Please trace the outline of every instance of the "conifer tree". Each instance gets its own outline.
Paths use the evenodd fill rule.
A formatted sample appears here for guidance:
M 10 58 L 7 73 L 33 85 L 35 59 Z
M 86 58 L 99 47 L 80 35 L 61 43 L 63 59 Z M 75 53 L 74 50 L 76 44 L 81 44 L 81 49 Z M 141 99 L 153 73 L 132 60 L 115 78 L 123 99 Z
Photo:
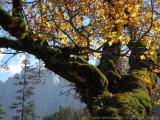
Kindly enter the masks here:
M 14 116 L 13 117 L 14 120 L 32 120 L 30 119 L 34 120 L 36 118 L 35 111 L 34 112 L 35 108 L 34 100 L 32 100 L 32 96 L 34 95 L 34 89 L 33 84 L 34 86 L 34 80 L 36 77 L 37 76 L 33 75 L 30 74 L 33 69 L 32 69 L 28 60 L 29 59 L 25 59 L 22 64 L 24 65 L 22 76 L 23 77 L 16 77 L 15 80 L 16 78 L 16 82 L 15 84 L 17 87 L 18 88 L 16 92 L 17 92 L 16 100 L 17 101 L 12 104 L 11 109 L 14 109 L 16 111 L 16 115 Z
M 1 105 L 0 106 L 0 120 L 2 120 L 5 114 L 5 113 Z

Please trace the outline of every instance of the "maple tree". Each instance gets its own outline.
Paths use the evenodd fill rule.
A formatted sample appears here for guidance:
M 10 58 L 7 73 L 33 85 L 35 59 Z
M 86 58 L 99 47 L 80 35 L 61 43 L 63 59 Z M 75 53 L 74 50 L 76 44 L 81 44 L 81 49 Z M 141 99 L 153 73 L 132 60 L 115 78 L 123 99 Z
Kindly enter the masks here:
M 0 24 L 3 29 L 16 39 L 9 37 L 0 37 L 0 47 L 7 48 L 11 48 L 18 51 L 24 51 L 34 55 L 39 59 L 43 60 L 47 68 L 71 82 L 75 83 L 76 90 L 80 95 L 83 102 L 85 102 L 90 112 L 93 117 L 117 117 L 115 118 L 126 117 L 135 118 L 144 117 L 150 114 L 152 107 L 151 94 L 156 93 L 151 89 L 157 86 L 155 80 L 160 71 L 159 65 L 160 33 L 160 10 L 159 0 L 57 0 L 42 0 L 38 1 L 16 0 L 9 1 L 9 0 L 4 4 L 8 4 L 12 6 L 12 8 L 9 12 L 1 7 L 0 10 Z M 119 68 L 120 58 L 128 57 L 129 69 L 125 75 Z M 96 66 L 89 64 L 88 61 L 95 57 L 100 60 L 100 64 Z

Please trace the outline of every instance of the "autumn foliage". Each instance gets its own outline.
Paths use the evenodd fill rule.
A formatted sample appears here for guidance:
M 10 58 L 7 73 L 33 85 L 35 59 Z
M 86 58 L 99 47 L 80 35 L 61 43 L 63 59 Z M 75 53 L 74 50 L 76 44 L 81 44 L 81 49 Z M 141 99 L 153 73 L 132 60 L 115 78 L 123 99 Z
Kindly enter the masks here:
M 43 40 L 51 41 L 53 46 L 59 45 L 63 47 L 70 46 L 74 46 L 83 47 L 79 54 L 98 57 L 101 55 L 104 44 L 108 43 L 110 47 L 113 43 L 119 43 L 123 46 L 128 45 L 132 41 L 136 39 L 136 41 L 143 41 L 147 49 L 145 53 L 140 56 L 141 60 L 149 58 L 154 60 L 159 51 L 160 41 L 160 31 L 159 27 L 160 25 L 159 4 L 159 0 L 131 0 L 127 1 L 121 0 L 105 0 L 61 0 L 57 1 L 53 0 L 49 0 L 41 2 L 36 2 L 32 4 L 28 4 L 24 6 L 26 15 L 27 22 L 29 26 L 29 29 L 33 30 L 33 35 L 37 40 L 43 37 Z M 155 67 L 154 71 L 159 72 L 158 67 Z

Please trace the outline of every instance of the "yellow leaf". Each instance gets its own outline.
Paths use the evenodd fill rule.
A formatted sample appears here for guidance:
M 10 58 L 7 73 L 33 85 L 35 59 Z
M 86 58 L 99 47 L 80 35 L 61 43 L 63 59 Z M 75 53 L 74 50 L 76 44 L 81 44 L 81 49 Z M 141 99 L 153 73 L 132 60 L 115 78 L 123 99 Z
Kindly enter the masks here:
M 46 3 L 49 5 L 47 6 L 52 6 L 54 5 L 50 2 Z
M 122 40 L 123 38 L 123 36 L 119 36 L 119 39 Z
M 152 83 L 150 79 L 148 76 L 143 75 L 142 78 L 143 81 L 149 84 L 153 84 Z
M 46 22 L 47 27 L 50 28 L 51 28 L 51 26 L 49 22 Z
M 151 18 L 151 14 L 149 12 L 147 15 L 146 13 L 146 18 Z
M 96 58 L 100 57 L 100 53 L 96 53 L 98 52 L 94 53 L 93 53 Z
M 44 12 L 48 9 L 44 8 L 43 7 L 42 12 Z
M 140 58 L 142 60 L 146 59 L 147 58 L 143 55 L 141 55 Z
M 75 34 L 74 39 L 77 39 L 79 37 L 76 35 Z
M 136 13 L 132 13 L 131 15 L 132 17 L 136 17 L 137 16 Z
M 135 7 L 136 10 L 139 9 L 140 5 L 138 4 L 136 4 Z
M 160 73 L 160 69 L 155 69 L 154 72 L 156 73 Z
M 150 54 L 153 55 L 156 53 L 153 51 L 151 51 Z
M 111 41 L 108 42 L 109 46 L 110 46 L 114 43 Z

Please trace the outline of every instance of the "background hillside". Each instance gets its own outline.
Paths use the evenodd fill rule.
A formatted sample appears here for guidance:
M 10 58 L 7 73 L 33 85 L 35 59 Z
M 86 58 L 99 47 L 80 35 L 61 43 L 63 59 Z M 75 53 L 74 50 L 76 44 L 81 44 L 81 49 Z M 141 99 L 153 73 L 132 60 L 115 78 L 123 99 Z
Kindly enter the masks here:
M 36 110 L 36 114 L 42 118 L 42 117 L 50 114 L 56 112 L 59 108 L 61 106 L 67 107 L 70 106 L 76 108 L 82 108 L 82 106 L 84 106 L 79 100 L 74 98 L 73 95 L 62 95 L 61 92 L 69 89 L 70 88 L 66 87 L 63 86 L 68 84 L 64 79 L 60 78 L 49 71 L 45 69 L 43 69 L 41 75 L 42 75 L 41 80 L 38 84 L 34 85 L 35 89 L 34 90 L 35 95 L 33 97 L 34 101 L 35 99 Z M 21 74 L 16 74 L 14 77 L 10 78 L 4 83 L 0 81 L 0 104 L 4 106 L 3 107 L 5 110 L 6 114 L 6 118 L 7 120 L 11 120 L 13 115 L 14 115 L 14 110 L 8 108 L 12 105 L 11 104 L 17 99 L 15 99 L 17 86 L 14 85 L 15 81 L 16 82 L 15 78 L 20 76 L 22 75 L 22 71 Z M 31 74 L 34 74 L 33 70 Z M 74 94 L 74 91 L 71 92 Z

